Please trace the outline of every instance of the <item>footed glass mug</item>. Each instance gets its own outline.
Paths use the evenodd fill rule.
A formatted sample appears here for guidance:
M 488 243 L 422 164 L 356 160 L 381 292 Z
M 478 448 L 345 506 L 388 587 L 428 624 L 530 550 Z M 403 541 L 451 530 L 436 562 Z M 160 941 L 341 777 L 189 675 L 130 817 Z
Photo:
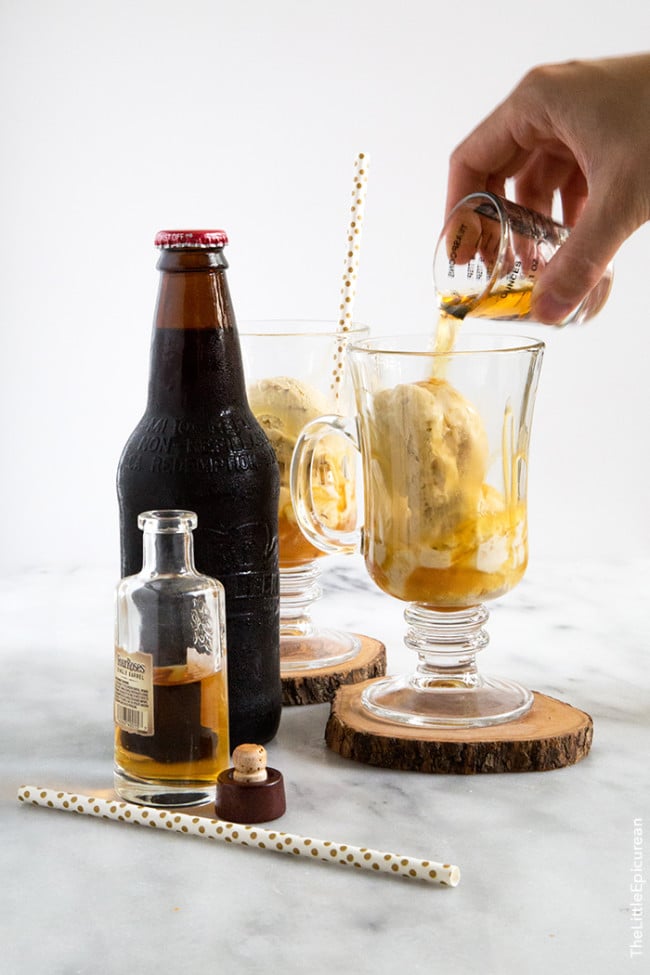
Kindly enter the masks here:
M 357 635 L 317 624 L 312 618 L 313 605 L 321 595 L 319 562 L 325 553 L 303 535 L 295 517 L 290 492 L 290 464 L 295 443 L 305 424 L 324 413 L 333 411 L 349 417 L 354 413 L 354 396 L 345 364 L 345 350 L 350 341 L 367 337 L 370 329 L 354 322 L 344 331 L 339 330 L 336 322 L 308 320 L 268 320 L 242 323 L 240 337 L 250 406 L 273 446 L 280 468 L 279 530 L 280 596 L 280 658 L 282 674 L 336 665 L 356 656 L 362 647 Z M 320 440 L 310 471 L 309 491 L 314 503 L 313 519 L 333 530 L 350 530 L 357 522 L 354 469 L 356 453 L 351 445 L 335 436 Z
M 357 404 L 358 448 L 362 456 L 365 515 L 362 531 L 340 532 L 327 528 L 315 517 L 309 489 L 310 465 L 322 439 L 336 434 L 357 445 L 355 436 L 345 418 L 329 415 L 308 423 L 297 443 L 292 464 L 292 494 L 299 525 L 313 544 L 328 552 L 362 551 L 369 574 L 381 590 L 408 603 L 406 645 L 418 654 L 418 667 L 412 675 L 387 677 L 369 683 L 362 693 L 362 706 L 381 720 L 419 726 L 481 726 L 506 722 L 528 711 L 533 694 L 513 681 L 481 675 L 475 657 L 487 644 L 485 601 L 501 596 L 518 583 L 527 566 L 527 472 L 532 416 L 544 345 L 533 339 L 461 333 L 452 352 L 435 353 L 433 339 L 423 335 L 368 339 L 352 343 L 347 351 Z

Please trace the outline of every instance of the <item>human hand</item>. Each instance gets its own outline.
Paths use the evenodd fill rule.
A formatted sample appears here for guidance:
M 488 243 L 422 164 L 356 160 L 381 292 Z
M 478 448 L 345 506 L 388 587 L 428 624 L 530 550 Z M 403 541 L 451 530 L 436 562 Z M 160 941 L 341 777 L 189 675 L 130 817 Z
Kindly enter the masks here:
M 527 74 L 508 97 L 456 148 L 451 157 L 448 182 L 447 213 L 464 195 L 484 189 L 504 197 L 506 179 L 514 178 L 516 202 L 550 215 L 556 189 L 560 193 L 564 223 L 573 229 L 569 238 L 540 275 L 532 296 L 532 315 L 540 321 L 555 323 L 562 321 L 596 285 L 621 244 L 650 217 L 650 53 L 591 61 L 577 61 L 536 67 Z

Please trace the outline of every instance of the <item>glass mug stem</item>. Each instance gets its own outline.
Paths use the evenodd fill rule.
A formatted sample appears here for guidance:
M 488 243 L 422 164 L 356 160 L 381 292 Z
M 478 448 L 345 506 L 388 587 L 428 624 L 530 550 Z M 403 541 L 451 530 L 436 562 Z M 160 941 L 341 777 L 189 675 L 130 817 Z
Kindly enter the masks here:
M 280 572 L 280 592 L 282 611 L 280 630 L 281 636 L 298 636 L 307 637 L 313 634 L 314 628 L 310 615 L 311 605 L 321 597 L 321 588 L 319 584 L 320 571 L 318 565 L 315 562 L 293 568 L 281 567 Z
M 282 676 L 287 677 L 299 672 L 320 670 L 325 667 L 339 666 L 355 657 L 361 648 L 360 639 L 354 634 L 317 625 L 313 622 L 311 615 L 312 606 L 319 600 L 321 594 L 319 565 L 315 561 L 301 566 L 280 568 L 281 618 L 280 623 L 281 665 Z
M 403 612 L 408 627 L 404 642 L 407 647 L 417 652 L 419 663 L 412 680 L 413 684 L 421 689 L 445 687 L 476 687 L 482 683 L 476 664 L 476 655 L 488 645 L 489 637 L 482 625 L 488 621 L 489 613 L 485 606 L 481 605 L 464 610 L 444 612 L 434 610 L 420 604 L 412 604 Z
M 488 645 L 489 637 L 483 626 L 489 615 L 485 606 L 480 605 L 456 611 L 441 611 L 422 604 L 411 604 L 404 613 L 408 628 L 404 644 L 418 653 L 418 667 L 411 675 L 389 677 L 370 683 L 362 693 L 362 703 L 367 711 L 384 721 L 424 728 L 465 727 L 483 727 L 506 722 L 522 716 L 530 709 L 533 701 L 532 693 L 514 681 L 480 674 L 475 656 Z

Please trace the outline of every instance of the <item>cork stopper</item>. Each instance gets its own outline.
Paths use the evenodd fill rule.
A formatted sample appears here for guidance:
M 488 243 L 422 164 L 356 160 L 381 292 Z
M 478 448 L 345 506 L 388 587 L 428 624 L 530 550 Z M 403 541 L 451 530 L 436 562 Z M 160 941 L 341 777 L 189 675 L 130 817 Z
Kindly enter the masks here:
M 234 767 L 233 778 L 235 782 L 258 782 L 267 780 L 267 772 L 266 768 L 267 758 L 266 750 L 262 745 L 248 744 L 241 744 L 235 748 L 232 757 Z
M 219 775 L 217 782 L 215 809 L 217 814 L 221 819 L 242 824 L 252 824 L 270 821 L 283 815 L 286 809 L 286 801 L 282 774 L 277 770 L 266 766 L 267 754 L 263 746 L 255 744 L 241 744 L 234 750 L 232 758 L 234 767 L 227 769 Z

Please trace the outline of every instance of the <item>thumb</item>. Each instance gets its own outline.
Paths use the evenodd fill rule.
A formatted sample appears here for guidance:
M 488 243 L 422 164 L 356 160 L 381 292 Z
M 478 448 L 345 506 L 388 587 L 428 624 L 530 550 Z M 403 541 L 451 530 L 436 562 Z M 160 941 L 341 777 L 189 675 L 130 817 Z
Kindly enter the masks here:
M 595 202 L 589 201 L 566 242 L 560 248 L 540 275 L 533 292 L 531 310 L 531 316 L 539 321 L 554 324 L 562 324 L 592 290 L 599 285 L 614 255 L 628 234 L 624 219 L 617 219 L 610 206 L 604 207 Z M 603 282 L 602 291 L 594 294 L 594 307 L 589 314 L 595 314 L 607 296 L 610 282 Z

